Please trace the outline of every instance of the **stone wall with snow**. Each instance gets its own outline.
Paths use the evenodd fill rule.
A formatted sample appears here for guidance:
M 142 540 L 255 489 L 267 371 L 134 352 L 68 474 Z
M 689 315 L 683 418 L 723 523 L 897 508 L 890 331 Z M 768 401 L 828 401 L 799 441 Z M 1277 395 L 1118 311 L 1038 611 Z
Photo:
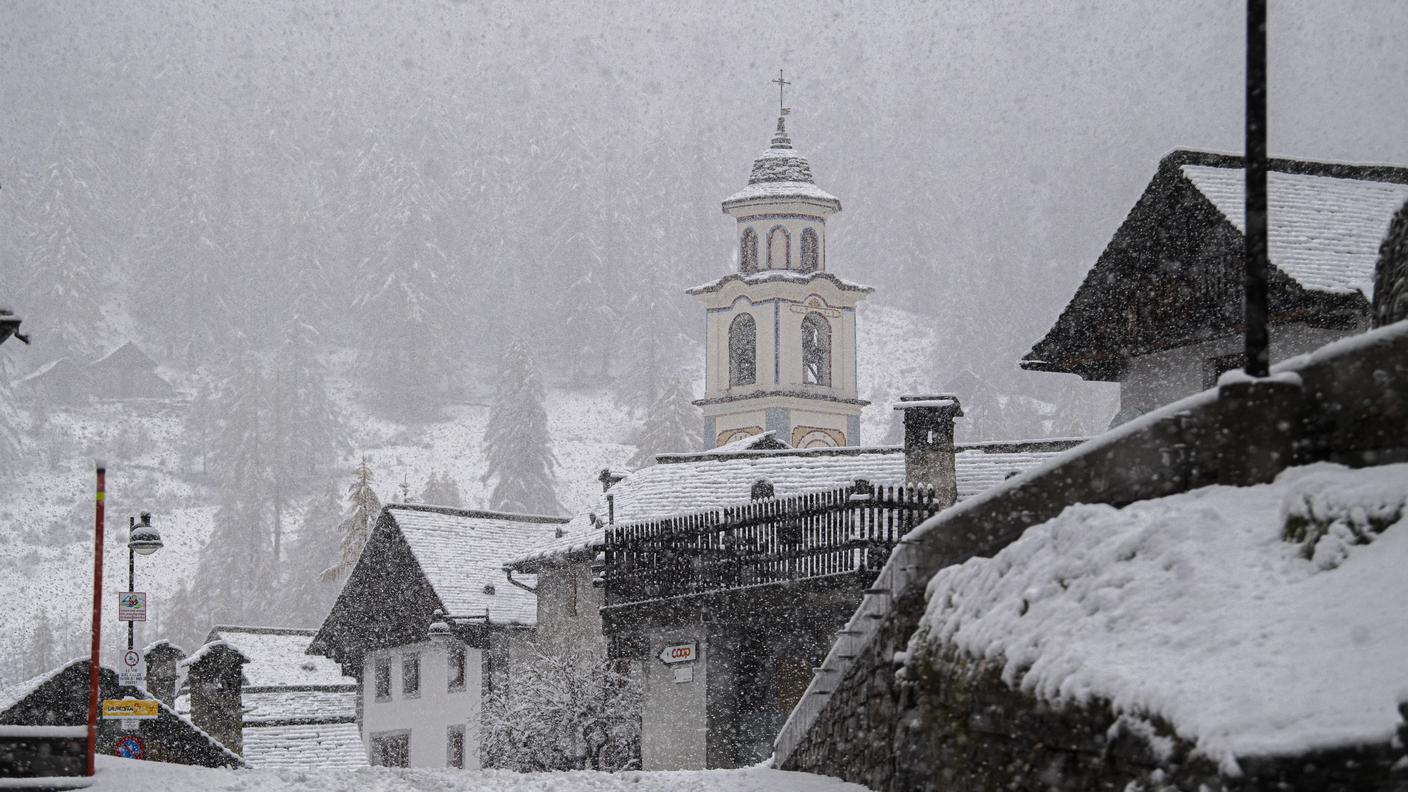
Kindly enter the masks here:
M 1386 767 L 1403 748 L 1391 742 L 1391 726 L 1376 740 L 1355 739 L 1303 745 L 1291 754 L 1252 750 L 1232 753 L 1238 764 L 1225 763 L 1226 753 L 1201 750 L 1196 732 L 1171 720 L 1123 718 L 1117 693 L 1080 690 L 1064 704 L 1021 686 L 1022 673 L 1004 673 L 1003 652 L 973 654 L 941 641 L 919 659 L 910 652 L 926 608 L 925 588 L 940 570 L 998 555 L 1033 529 L 1078 503 L 1124 505 L 1172 497 L 1212 485 L 1236 463 L 1244 437 L 1220 425 L 1225 408 L 1214 389 L 1178 402 L 1107 433 L 942 514 L 915 531 L 897 549 L 826 658 L 776 742 L 778 767 L 826 773 L 866 784 L 875 790 L 997 788 L 1046 761 L 1094 788 L 1114 778 L 1157 786 L 1160 778 L 1226 788 L 1240 769 L 1240 788 L 1395 788 Z M 1299 420 L 1288 465 L 1328 460 L 1359 468 L 1408 461 L 1408 325 L 1402 324 L 1341 341 L 1276 367 L 1282 378 L 1299 382 Z M 1372 782 L 1346 775 L 1358 767 L 1377 774 Z M 1395 702 L 1385 693 L 1379 715 L 1392 711 Z M 1184 529 L 1167 524 L 1158 530 L 1170 534 Z M 1285 542 L 1290 557 L 1300 551 Z M 1197 570 L 1196 557 L 1184 566 Z

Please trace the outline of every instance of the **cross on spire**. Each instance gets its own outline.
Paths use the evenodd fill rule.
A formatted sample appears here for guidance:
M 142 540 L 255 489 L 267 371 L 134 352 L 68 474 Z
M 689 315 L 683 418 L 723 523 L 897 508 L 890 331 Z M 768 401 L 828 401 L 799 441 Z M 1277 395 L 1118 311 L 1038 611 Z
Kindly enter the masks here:
M 769 81 L 779 85 L 779 115 L 785 115 L 787 111 L 784 105 L 784 93 L 785 87 L 793 83 L 783 78 L 783 70 L 779 69 L 779 78 Z

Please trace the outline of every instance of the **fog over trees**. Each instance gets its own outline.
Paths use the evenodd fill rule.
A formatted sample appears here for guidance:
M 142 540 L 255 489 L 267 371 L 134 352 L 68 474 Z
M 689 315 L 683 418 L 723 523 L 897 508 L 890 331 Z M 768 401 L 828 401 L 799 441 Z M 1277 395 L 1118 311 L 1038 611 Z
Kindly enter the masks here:
M 1109 419 L 1109 389 L 1016 369 L 1019 357 L 1050 324 L 1167 152 L 1177 146 L 1234 151 L 1242 145 L 1242 10 L 1218 0 L 1178 3 L 819 3 L 675 4 L 421 2 L 112 3 L 21 0 L 0 5 L 0 105 L 0 290 L 36 344 L 0 350 L 0 466 L 11 476 L 45 461 L 53 469 L 90 453 L 159 455 L 124 481 L 123 506 L 212 508 L 214 528 L 196 571 L 203 608 L 182 597 L 162 618 L 189 637 L 217 619 L 247 620 L 270 612 L 274 589 L 298 604 L 272 618 L 314 624 L 330 599 L 312 578 L 345 579 L 381 505 L 405 473 L 362 463 L 338 394 L 399 427 L 437 420 L 451 405 L 494 405 L 490 430 L 469 453 L 490 460 L 488 503 L 461 495 L 473 475 L 407 482 L 409 491 L 474 506 L 561 513 L 581 505 L 563 500 L 543 389 L 604 389 L 636 426 L 600 441 L 635 446 L 633 464 L 701 440 L 689 418 L 702 356 L 702 310 L 682 291 L 734 268 L 734 223 L 718 211 L 766 142 L 778 110 L 773 75 L 787 69 L 790 132 L 823 186 L 845 204 L 829 235 L 828 269 L 876 288 L 873 302 L 910 311 L 934 338 L 916 390 L 962 383 L 972 439 L 1039 433 L 1038 403 L 1058 404 L 1071 431 Z M 1278 2 L 1270 67 L 1272 154 L 1342 161 L 1408 161 L 1408 133 L 1385 107 L 1400 107 L 1408 54 L 1391 32 L 1408 29 L 1408 5 L 1388 0 L 1354 4 Z M 178 441 L 146 426 L 48 425 L 47 408 L 16 410 L 10 383 L 57 359 L 87 363 L 126 340 L 138 342 L 177 382 L 181 398 L 154 413 L 180 427 Z M 85 525 L 87 502 L 26 527 L 35 538 Z M 47 656 L 73 641 L 46 618 L 29 640 Z M 523 394 L 502 387 L 507 367 L 543 378 Z M 898 394 L 862 381 L 878 410 Z

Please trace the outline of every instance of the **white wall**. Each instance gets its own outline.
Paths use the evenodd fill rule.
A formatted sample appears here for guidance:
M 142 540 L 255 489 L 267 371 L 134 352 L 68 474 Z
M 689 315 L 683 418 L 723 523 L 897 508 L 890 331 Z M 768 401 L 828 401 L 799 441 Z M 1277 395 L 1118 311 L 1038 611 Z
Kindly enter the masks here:
M 1117 425 L 1169 403 L 1203 390 L 1205 361 L 1225 355 L 1241 353 L 1244 343 L 1242 335 L 1235 335 L 1132 358 L 1120 386 L 1120 410 L 1110 425 Z M 1293 356 L 1306 353 L 1334 340 L 1361 331 L 1361 329 L 1343 330 L 1312 328 L 1302 324 L 1272 326 L 1270 330 L 1270 360 L 1274 363 Z
M 707 674 L 708 648 L 703 629 L 696 625 L 693 630 L 673 631 L 653 631 L 650 635 L 650 653 L 654 654 L 667 645 L 698 640 L 700 658 L 692 664 L 693 678 L 687 682 L 675 682 L 676 666 L 669 666 L 655 659 L 646 659 L 643 670 L 642 734 L 642 769 L 647 770 L 681 770 L 704 769 L 707 757 Z
M 453 725 L 463 725 L 465 732 L 465 769 L 479 769 L 482 689 L 482 650 L 466 647 L 466 668 L 464 689 L 453 692 L 448 691 L 448 649 L 428 642 L 369 653 L 364 661 L 362 694 L 363 698 L 363 739 L 370 761 L 372 740 L 377 733 L 410 730 L 410 767 L 447 767 L 448 728 Z M 420 654 L 420 686 L 418 696 L 407 697 L 402 689 L 402 657 L 412 651 Z M 391 699 L 379 701 L 375 697 L 376 664 L 380 658 L 391 658 Z

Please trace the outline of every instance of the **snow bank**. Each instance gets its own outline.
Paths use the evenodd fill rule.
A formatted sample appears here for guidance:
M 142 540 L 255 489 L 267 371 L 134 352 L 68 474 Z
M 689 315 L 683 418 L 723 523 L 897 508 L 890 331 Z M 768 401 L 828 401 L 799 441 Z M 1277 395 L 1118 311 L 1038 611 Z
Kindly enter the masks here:
M 101 792 L 149 792 L 153 790 L 198 789 L 207 792 L 228 792 L 254 790 L 262 792 L 329 792 L 355 789 L 364 792 L 406 792 L 429 790 L 440 792 L 559 792 L 565 790 L 608 792 L 866 792 L 863 787 L 822 776 L 762 769 L 721 770 L 611 774 L 587 772 L 520 774 L 504 771 L 468 772 L 464 771 L 370 768 L 351 770 L 282 771 L 210 769 L 99 756 L 97 778 L 91 789 Z
M 1227 764 L 1238 756 L 1299 754 L 1308 750 L 1388 741 L 1399 723 L 1396 697 L 1408 684 L 1408 575 L 1407 464 L 1355 470 L 1321 463 L 1287 471 L 1272 484 L 1247 488 L 1213 487 L 1127 506 L 1077 505 L 1037 527 L 990 559 L 977 558 L 939 572 L 929 582 L 927 610 L 909 648 L 916 660 L 946 644 L 1002 665 L 1005 681 L 1045 700 L 1083 702 L 1098 696 L 1123 715 L 1162 717 L 1208 757 Z

